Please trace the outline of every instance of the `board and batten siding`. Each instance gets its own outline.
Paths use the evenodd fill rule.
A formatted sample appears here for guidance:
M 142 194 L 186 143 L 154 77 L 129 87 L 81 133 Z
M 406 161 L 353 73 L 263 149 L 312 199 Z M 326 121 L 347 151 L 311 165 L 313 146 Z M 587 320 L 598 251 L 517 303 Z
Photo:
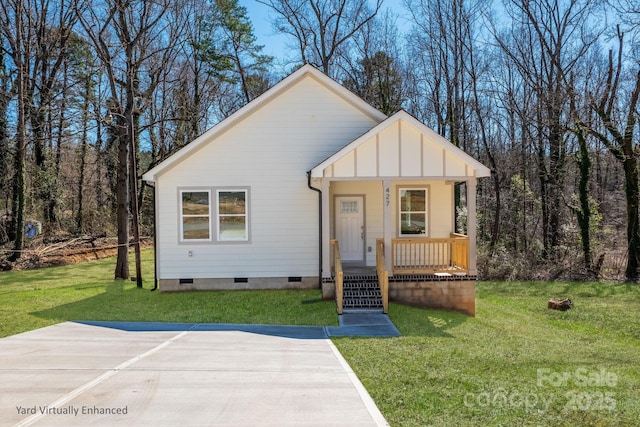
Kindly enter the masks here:
M 414 124 L 415 119 L 398 118 L 377 131 L 363 136 L 352 148 L 323 169 L 322 176 L 326 178 L 403 178 L 452 179 L 462 180 L 477 177 L 474 166 L 469 164 L 460 156 L 462 152 L 449 143 L 443 144 L 440 136 L 417 128 Z M 403 117 L 408 116 L 404 112 Z
M 213 137 L 175 165 L 162 171 L 155 180 L 158 193 L 157 250 L 159 279 L 206 278 L 318 276 L 318 194 L 307 187 L 306 172 L 377 124 L 378 120 L 339 95 L 310 74 L 294 84 L 263 105 L 240 118 L 224 132 Z M 249 208 L 250 242 L 179 243 L 179 189 L 246 187 L 250 189 Z

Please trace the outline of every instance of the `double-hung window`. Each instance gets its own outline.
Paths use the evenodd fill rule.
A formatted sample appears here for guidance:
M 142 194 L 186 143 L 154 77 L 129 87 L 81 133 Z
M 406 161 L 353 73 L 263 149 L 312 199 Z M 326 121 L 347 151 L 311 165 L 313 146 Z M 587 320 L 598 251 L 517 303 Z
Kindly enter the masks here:
M 248 240 L 248 229 L 247 212 L 248 202 L 247 197 L 248 191 L 244 189 L 238 190 L 233 190 L 222 189 L 216 190 L 217 208 L 217 237 L 219 241 L 244 241 Z
M 419 235 L 423 236 L 428 234 L 428 188 L 399 188 L 399 228 L 400 236 L 414 236 Z
M 181 204 L 180 209 L 181 214 L 180 231 L 181 241 L 211 241 L 212 237 L 211 228 L 211 192 L 208 190 L 201 190 L 187 191 L 180 191 L 180 200 Z
M 209 189 L 186 189 L 180 190 L 180 242 L 222 242 L 249 241 L 249 188 L 243 188 L 211 188 Z

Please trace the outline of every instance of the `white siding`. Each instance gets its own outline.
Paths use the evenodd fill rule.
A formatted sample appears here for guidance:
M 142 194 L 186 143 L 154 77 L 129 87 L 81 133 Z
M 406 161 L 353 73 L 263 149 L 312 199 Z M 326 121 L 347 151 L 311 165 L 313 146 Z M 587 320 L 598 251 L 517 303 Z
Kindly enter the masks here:
M 339 176 L 346 177 L 354 177 L 356 172 L 356 158 L 355 160 L 356 152 L 352 151 L 348 153 L 341 159 L 333 165 L 334 173 Z
M 400 175 L 399 161 L 400 163 L 399 154 L 399 138 L 398 125 L 396 124 L 384 129 L 379 133 L 378 154 L 378 167 L 380 176 L 387 177 L 396 177 Z
M 378 175 L 377 170 L 377 150 L 376 137 L 369 139 L 369 140 L 358 147 L 356 152 L 357 156 L 357 174 L 361 177 L 375 177 Z
M 401 143 L 400 149 L 401 151 L 401 176 L 406 177 L 418 177 L 423 175 L 422 170 L 422 157 L 421 134 L 414 128 L 405 124 L 402 126 Z
M 446 176 L 464 176 L 467 171 L 466 164 L 460 159 L 456 157 L 450 153 L 446 153 L 445 159 Z
M 378 130 L 374 135 L 367 134 L 342 151 L 322 164 L 322 177 L 329 178 L 422 178 L 432 179 L 447 178 L 461 180 L 475 175 L 474 167 L 468 163 L 469 157 L 448 142 L 444 146 L 441 137 L 432 132 L 425 132 L 411 122 L 403 119 L 399 119 Z
M 159 265 L 158 279 L 184 278 L 208 278 L 318 276 L 318 194 L 307 187 L 306 172 L 375 125 L 374 119 L 346 101 L 313 77 L 308 76 L 288 88 L 281 94 L 238 122 L 231 128 L 189 155 L 175 166 L 165 170 L 157 178 L 159 220 L 157 232 Z M 250 187 L 250 243 L 234 243 L 179 244 L 178 227 L 179 222 L 178 189 L 193 187 L 226 187 Z
M 441 147 L 433 146 L 429 145 L 425 142 L 423 142 L 423 147 L 424 147 L 422 156 L 423 158 L 423 171 L 426 176 L 444 176 L 444 168 L 443 170 L 444 163 L 445 149 Z

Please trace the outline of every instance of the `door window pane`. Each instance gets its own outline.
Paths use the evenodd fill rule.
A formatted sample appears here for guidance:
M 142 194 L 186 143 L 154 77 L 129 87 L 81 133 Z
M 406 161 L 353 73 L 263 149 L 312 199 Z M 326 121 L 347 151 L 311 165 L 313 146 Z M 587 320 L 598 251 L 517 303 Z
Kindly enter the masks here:
M 358 213 L 358 201 L 341 201 L 341 213 L 345 214 L 352 213 Z

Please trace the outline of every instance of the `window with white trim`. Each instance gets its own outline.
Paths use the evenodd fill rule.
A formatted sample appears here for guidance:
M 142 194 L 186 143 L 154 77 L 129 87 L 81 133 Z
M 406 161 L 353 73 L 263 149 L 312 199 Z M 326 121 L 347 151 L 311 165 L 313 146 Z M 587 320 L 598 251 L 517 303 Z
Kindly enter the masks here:
M 424 236 L 428 234 L 428 188 L 399 188 L 399 236 Z
M 222 241 L 248 241 L 248 190 L 244 189 L 220 189 L 216 190 L 217 210 L 217 240 Z
M 212 237 L 211 228 L 211 192 L 208 190 L 180 190 L 180 212 L 181 216 L 180 223 L 180 235 L 181 241 L 211 241 Z
M 179 241 L 185 243 L 210 242 L 249 242 L 249 188 L 219 187 L 210 188 L 185 188 L 179 190 L 179 211 L 180 215 L 179 222 Z

